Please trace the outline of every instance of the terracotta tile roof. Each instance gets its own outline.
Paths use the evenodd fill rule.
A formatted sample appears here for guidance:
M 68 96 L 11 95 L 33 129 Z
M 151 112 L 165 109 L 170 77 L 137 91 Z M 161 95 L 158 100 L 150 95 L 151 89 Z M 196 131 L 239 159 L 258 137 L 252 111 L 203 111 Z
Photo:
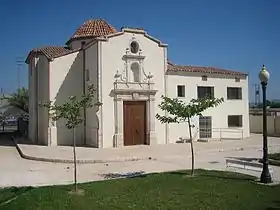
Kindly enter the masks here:
M 47 46 L 45 47 L 37 48 L 33 49 L 30 51 L 28 56 L 26 60 L 26 62 L 27 64 L 30 57 L 31 56 L 35 54 L 44 54 L 49 60 L 65 55 L 76 51 L 80 49 L 71 50 L 70 48 L 61 46 Z
M 113 26 L 108 23 L 103 19 L 97 19 L 95 20 L 89 20 L 82 24 L 76 31 L 73 35 L 67 42 L 66 44 L 68 44 L 72 41 L 76 39 L 87 38 L 92 38 L 117 33 L 117 31 Z
M 168 62 L 168 72 L 196 72 L 212 74 L 228 75 L 239 76 L 243 76 L 248 75 L 242 72 L 235 71 L 222 69 L 221 68 L 211 67 L 193 66 L 186 66 L 178 65 L 174 64 L 169 61 Z

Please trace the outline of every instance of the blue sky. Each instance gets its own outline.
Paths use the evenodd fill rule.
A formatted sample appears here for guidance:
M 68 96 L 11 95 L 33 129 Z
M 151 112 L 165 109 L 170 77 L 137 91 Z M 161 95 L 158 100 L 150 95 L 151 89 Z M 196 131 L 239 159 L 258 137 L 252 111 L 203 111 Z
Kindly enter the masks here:
M 24 1 L 9 0 L 1 4 L 0 11 L 1 31 L 0 35 L 2 50 L 0 58 L 1 63 L 0 70 L 0 85 L 6 93 L 17 89 L 17 72 L 16 61 L 17 57 L 25 58 L 31 48 L 49 45 L 63 45 L 81 23 L 92 18 L 103 18 L 118 29 L 123 26 L 142 27 L 155 37 L 168 44 L 168 56 L 171 61 L 178 64 L 199 65 L 205 65 L 247 72 L 250 78 L 249 82 L 251 99 L 253 98 L 253 84 L 258 83 L 258 73 L 263 63 L 266 65 L 271 74 L 271 78 L 268 90 L 268 98 L 280 98 L 280 88 L 279 84 L 280 68 L 280 0 L 274 0 L 186 0 L 158 1 L 144 0 L 140 1 L 112 0 L 100 1 L 86 0 L 72 1 L 60 0 L 36 1 L 32 0 Z M 21 83 L 27 85 L 27 69 L 25 64 L 21 70 Z

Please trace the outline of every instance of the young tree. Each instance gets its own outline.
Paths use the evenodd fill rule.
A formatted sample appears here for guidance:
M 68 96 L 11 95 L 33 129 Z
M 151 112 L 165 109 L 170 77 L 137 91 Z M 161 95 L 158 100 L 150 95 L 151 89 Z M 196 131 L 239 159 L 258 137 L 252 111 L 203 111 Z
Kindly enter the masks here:
M 223 102 L 223 98 L 217 99 L 212 97 L 208 97 L 197 99 L 193 99 L 188 103 L 183 102 L 185 101 L 180 100 L 177 98 L 172 99 L 164 96 L 162 96 L 163 101 L 159 104 L 160 109 L 167 112 L 169 116 L 162 116 L 158 114 L 156 114 L 156 118 L 162 123 L 182 123 L 186 122 L 188 123 L 188 127 L 190 140 L 191 149 L 192 161 L 192 168 L 191 175 L 194 175 L 194 152 L 192 134 L 192 129 L 194 126 L 191 122 L 191 118 L 197 116 L 202 116 L 202 113 L 209 108 L 217 106 Z
M 94 98 L 96 90 L 92 84 L 88 88 L 87 93 L 83 94 L 81 98 L 82 99 L 77 99 L 77 97 L 75 96 L 71 96 L 68 98 L 69 100 L 61 104 L 56 104 L 50 101 L 42 105 L 48 108 L 50 116 L 50 119 L 54 122 L 59 120 L 60 119 L 65 119 L 66 123 L 66 127 L 70 130 L 72 130 L 73 138 L 73 148 L 74 170 L 74 178 L 75 192 L 77 192 L 77 176 L 76 145 L 75 130 L 84 120 L 84 116 L 82 116 L 82 111 L 85 109 L 95 106 L 99 106 L 102 104 L 99 102 L 94 103 Z

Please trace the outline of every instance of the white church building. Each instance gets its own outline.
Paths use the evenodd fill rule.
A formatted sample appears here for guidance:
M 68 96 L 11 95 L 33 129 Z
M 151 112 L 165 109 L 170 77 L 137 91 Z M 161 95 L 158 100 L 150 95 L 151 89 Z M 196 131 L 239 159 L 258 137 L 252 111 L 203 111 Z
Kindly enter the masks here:
M 118 147 L 142 144 L 149 145 L 175 143 L 189 137 L 187 124 L 162 124 L 154 117 L 157 113 L 164 115 L 158 106 L 160 104 L 162 95 L 173 98 L 177 97 L 187 102 L 193 98 L 204 97 L 207 93 L 217 98 L 224 97 L 224 102 L 220 106 L 207 110 L 202 116 L 192 119 L 194 124 L 193 135 L 195 140 L 243 139 L 249 136 L 249 112 L 248 89 L 248 75 L 241 72 L 225 70 L 220 68 L 182 65 L 178 65 L 168 61 L 168 45 L 148 34 L 143 29 L 124 27 L 119 31 L 102 19 L 90 20 L 81 25 L 70 39 L 66 42 L 66 46 L 47 46 L 31 50 L 26 60 L 29 67 L 29 108 L 30 112 L 29 137 L 34 143 L 46 145 L 72 145 L 72 133 L 66 127 L 63 120 L 53 123 L 49 120 L 48 109 L 39 105 L 47 101 L 52 101 L 59 104 L 65 102 L 69 96 L 74 95 L 78 97 L 87 91 L 87 86 L 92 84 L 97 88 L 96 97 L 102 106 L 84 110 L 85 121 L 76 131 L 77 144 L 101 148 Z

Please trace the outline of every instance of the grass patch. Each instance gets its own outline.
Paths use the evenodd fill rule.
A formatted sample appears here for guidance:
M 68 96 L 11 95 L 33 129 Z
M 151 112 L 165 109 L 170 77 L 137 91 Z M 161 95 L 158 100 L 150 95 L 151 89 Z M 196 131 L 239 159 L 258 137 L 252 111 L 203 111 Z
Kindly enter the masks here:
M 34 188 L 30 187 L 24 187 L 20 188 L 14 187 L 9 187 L 11 188 L 0 189 L 0 205 L 12 199 L 17 197 L 18 196 L 30 191 L 31 190 Z
M 280 161 L 280 153 L 271 153 L 273 154 L 269 154 L 269 159 L 278 160 Z
M 147 210 L 158 209 L 162 210 L 173 209 L 171 210 L 182 209 L 211 209 L 215 210 L 220 209 L 246 210 L 251 209 L 275 209 L 280 208 L 280 185 L 274 186 L 263 186 L 252 182 L 254 177 L 234 173 L 226 172 L 196 170 L 196 176 L 191 178 L 186 178 L 186 172 L 174 172 L 154 174 L 143 177 L 125 179 L 111 180 L 81 184 L 78 187 L 85 190 L 84 195 L 68 194 L 73 186 L 55 186 L 35 188 L 19 195 L 16 199 L 7 204 L 0 207 L 0 209 L 7 210 L 17 209 L 26 210 L 53 210 L 96 209 L 117 210 L 121 209 Z M 9 189 L 2 189 L 1 194 L 9 193 Z
M 280 166 L 280 153 L 273 153 L 268 155 L 269 159 L 269 164 L 272 165 L 276 166 Z M 262 159 L 259 161 L 262 162 Z

